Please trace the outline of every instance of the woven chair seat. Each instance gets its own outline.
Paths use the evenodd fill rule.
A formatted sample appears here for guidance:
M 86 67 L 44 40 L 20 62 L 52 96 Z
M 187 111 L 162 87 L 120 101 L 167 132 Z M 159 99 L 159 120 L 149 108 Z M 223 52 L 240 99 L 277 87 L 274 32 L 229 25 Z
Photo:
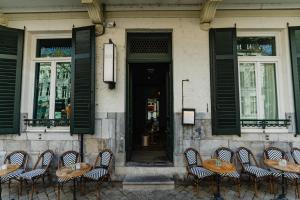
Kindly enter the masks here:
M 29 171 L 24 173 L 20 175 L 20 177 L 27 180 L 31 180 L 44 174 L 45 173 L 45 169 L 34 169 L 36 170 Z
M 191 167 L 190 169 L 192 173 L 193 174 L 197 176 L 198 178 L 202 178 L 214 175 L 214 173 L 202 167 Z
M 299 179 L 299 175 L 295 173 L 284 172 L 284 174 L 283 172 L 285 178 L 292 180 L 297 179 Z M 283 174 L 279 171 L 271 168 L 270 171 L 271 171 L 273 176 L 276 177 L 281 177 L 282 175 Z
M 225 177 L 238 178 L 236 179 L 240 178 L 240 174 L 236 171 L 235 172 L 227 173 L 221 173 L 220 175 L 224 177 Z
M 272 173 L 269 171 L 265 169 L 255 166 L 246 166 L 245 169 L 245 171 L 257 177 L 261 177 L 270 176 Z
M 3 183 L 13 178 L 17 178 L 18 177 L 23 173 L 24 173 L 24 169 L 19 169 L 17 170 L 12 172 L 6 175 L 1 177 L 1 183 Z
M 108 174 L 108 170 L 103 168 L 97 168 L 95 169 L 94 169 L 85 174 L 84 177 L 87 178 L 97 181 L 104 177 L 104 176 Z

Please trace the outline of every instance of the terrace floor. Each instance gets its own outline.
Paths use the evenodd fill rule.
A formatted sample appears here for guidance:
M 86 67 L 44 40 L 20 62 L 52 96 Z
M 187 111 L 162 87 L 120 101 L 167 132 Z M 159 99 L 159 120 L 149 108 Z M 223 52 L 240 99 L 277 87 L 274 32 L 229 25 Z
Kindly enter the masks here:
M 118 182 L 111 183 L 103 183 L 101 190 L 101 199 L 104 200 L 190 200 L 197 199 L 210 200 L 213 196 L 211 191 L 212 187 L 209 189 L 210 182 L 202 182 L 199 195 L 196 194 L 194 188 L 188 183 L 184 182 L 176 183 L 175 190 L 153 191 L 126 191 L 122 190 L 122 183 Z M 259 197 L 254 197 L 253 187 L 254 186 L 247 181 L 243 181 L 241 189 L 241 198 L 237 198 L 236 188 L 235 186 L 227 183 L 229 186 L 222 186 L 222 194 L 225 200 L 233 200 L 237 199 L 246 200 L 270 200 L 275 197 L 268 192 L 267 184 L 260 184 L 260 190 Z M 8 184 L 2 184 L 2 199 L 7 200 L 27 200 L 29 196 L 30 186 L 26 186 L 23 190 L 23 195 L 19 198 L 17 194 L 18 186 L 17 184 L 12 184 L 9 193 Z M 52 200 L 56 199 L 56 189 L 54 185 L 45 184 L 44 186 L 41 181 L 37 186 L 37 193 L 34 194 L 34 200 Z M 92 183 L 87 183 L 85 188 L 84 194 L 80 194 L 79 189 L 77 192 L 77 200 L 92 200 L 96 199 L 96 194 Z M 61 200 L 69 200 L 73 199 L 72 186 L 71 184 L 67 184 L 61 193 Z M 289 185 L 287 196 L 289 200 L 292 200 L 296 199 L 295 194 L 295 188 Z

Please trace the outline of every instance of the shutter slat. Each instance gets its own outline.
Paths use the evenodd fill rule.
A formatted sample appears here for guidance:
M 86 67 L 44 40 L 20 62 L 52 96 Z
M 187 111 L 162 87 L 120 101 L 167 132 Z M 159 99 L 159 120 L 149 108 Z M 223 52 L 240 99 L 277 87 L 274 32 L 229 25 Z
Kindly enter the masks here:
M 211 94 L 212 100 L 212 130 L 214 135 L 221 135 L 236 134 L 240 135 L 240 123 L 238 83 L 237 55 L 236 48 L 236 29 L 227 28 L 223 29 L 210 29 L 210 45 L 211 67 L 211 85 L 212 90 Z
M 94 103 L 95 99 L 94 95 L 95 69 L 95 29 L 93 25 L 88 27 L 73 28 L 72 45 L 73 50 L 72 61 L 72 95 L 71 102 L 73 109 L 72 108 L 71 125 L 71 133 L 74 134 L 94 134 Z
M 21 82 L 22 63 L 23 49 L 23 39 L 24 31 L 0 26 L 0 134 L 14 134 L 19 133 L 20 119 L 20 104 Z

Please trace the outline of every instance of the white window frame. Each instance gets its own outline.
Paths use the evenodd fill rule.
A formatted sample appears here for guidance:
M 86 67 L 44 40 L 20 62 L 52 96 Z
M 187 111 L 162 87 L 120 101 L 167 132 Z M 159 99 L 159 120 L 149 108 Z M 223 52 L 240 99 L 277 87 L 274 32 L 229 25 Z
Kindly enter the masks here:
M 31 38 L 30 47 L 31 45 L 30 58 L 30 71 L 32 72 L 30 75 L 31 85 L 33 86 L 28 94 L 29 95 L 30 95 L 29 101 L 34 103 L 35 99 L 35 93 L 36 67 L 36 63 L 40 63 L 45 62 L 51 63 L 51 74 L 50 93 L 55 94 L 56 76 L 56 63 L 59 62 L 70 62 L 71 64 L 72 58 L 70 57 L 36 57 L 37 44 L 37 40 L 40 39 L 71 39 L 73 34 L 64 32 L 59 32 L 57 33 L 40 33 L 32 34 Z M 49 119 L 54 119 L 55 101 L 55 95 L 52 95 L 50 99 L 49 106 Z M 31 103 L 28 108 L 28 118 L 30 119 L 34 119 L 34 114 L 33 112 L 35 104 Z M 64 129 L 68 130 L 70 128 L 68 127 L 53 127 L 52 129 L 64 130 Z M 34 130 L 39 128 L 37 127 L 31 127 L 28 129 L 32 129 Z
M 240 63 L 255 63 L 256 75 L 256 80 L 258 77 L 258 67 L 259 63 L 275 63 L 276 86 L 277 97 L 278 119 L 285 119 L 284 107 L 282 95 L 282 77 L 282 55 L 281 38 L 280 31 L 275 30 L 271 31 L 253 30 L 237 30 L 237 37 L 270 37 L 275 37 L 275 44 L 276 56 L 238 56 L 238 63 L 239 85 L 239 91 L 241 94 L 240 81 Z M 264 130 L 257 128 L 246 128 L 242 127 L 242 132 L 263 132 Z M 270 128 L 265 130 L 265 132 L 272 132 L 272 131 L 276 132 L 280 129 L 284 129 L 287 133 L 289 131 L 285 127 L 281 128 L 277 127 L 275 128 Z M 257 103 L 257 107 L 262 105 L 260 99 L 257 99 Z M 257 113 L 259 120 L 260 118 L 260 113 Z M 255 88 L 260 89 L 257 84 Z M 260 98 L 259 97 L 258 93 L 256 98 Z M 239 96 L 239 100 L 241 103 L 241 99 Z M 260 109 L 256 110 L 259 112 Z M 256 81 L 256 83 L 260 81 Z M 257 90 L 257 94 L 259 91 Z

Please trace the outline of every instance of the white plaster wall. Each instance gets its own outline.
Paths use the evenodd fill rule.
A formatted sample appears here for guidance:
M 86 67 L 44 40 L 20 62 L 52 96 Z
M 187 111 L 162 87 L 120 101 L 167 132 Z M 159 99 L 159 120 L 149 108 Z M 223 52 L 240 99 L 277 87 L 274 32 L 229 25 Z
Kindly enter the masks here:
M 106 33 L 102 36 L 97 37 L 96 44 L 96 119 L 98 114 L 110 112 L 125 112 L 125 104 L 126 90 L 125 86 L 126 80 L 126 31 L 139 30 L 143 29 L 147 31 L 155 30 L 159 29 L 164 30 L 172 30 L 173 38 L 173 79 L 174 101 L 174 112 L 181 112 L 181 80 L 186 79 L 191 80 L 184 84 L 185 107 L 195 108 L 197 112 L 207 112 L 206 116 L 210 119 L 210 77 L 209 54 L 209 44 L 208 31 L 201 31 L 198 18 L 110 18 L 106 21 L 116 21 L 116 28 L 106 29 Z M 278 34 L 279 43 L 277 45 L 279 50 L 280 60 L 280 65 L 277 73 L 279 77 L 278 88 L 279 92 L 278 97 L 280 105 L 281 117 L 284 118 L 285 113 L 293 113 L 293 95 L 287 25 L 287 21 L 292 26 L 300 25 L 300 20 L 296 17 L 225 17 L 221 18 L 216 18 L 212 24 L 213 28 L 230 27 L 236 25 L 238 32 L 243 31 L 269 31 Z M 73 26 L 77 27 L 91 25 L 90 19 L 39 20 L 38 14 L 35 20 L 12 20 L 8 22 L 10 27 L 22 28 L 26 27 L 25 45 L 23 75 L 21 112 L 31 115 L 33 108 L 33 103 L 34 67 L 31 62 L 33 44 L 31 40 L 34 35 L 42 33 L 47 33 L 51 34 L 60 33 L 65 33 L 71 35 L 71 30 Z M 117 46 L 117 84 L 114 90 L 108 89 L 108 85 L 103 82 L 103 46 L 110 38 Z M 101 125 L 96 127 L 96 131 L 101 138 Z
M 200 29 L 199 18 L 116 18 L 107 20 L 116 22 L 116 28 L 106 29 L 106 33 L 96 39 L 96 51 L 97 55 L 96 62 L 96 112 L 125 112 L 126 54 L 126 30 L 143 29 L 171 29 L 173 32 L 173 58 L 174 112 L 180 112 L 181 108 L 181 79 L 189 79 L 190 81 L 185 84 L 184 92 L 185 100 L 185 107 L 196 108 L 196 112 L 205 112 L 210 111 L 210 83 L 209 60 L 209 47 L 208 32 Z M 281 42 L 280 47 L 282 57 L 280 69 L 280 77 L 282 80 L 282 84 L 278 86 L 281 93 L 279 98 L 283 101 L 283 112 L 293 112 L 293 99 L 288 41 L 287 22 L 291 25 L 300 25 L 300 18 L 292 17 L 241 17 L 237 18 L 216 18 L 211 27 L 233 27 L 236 23 L 238 30 L 265 31 L 276 31 L 279 33 Z M 32 102 L 29 96 L 33 96 L 32 83 L 33 85 L 34 73 L 33 68 L 28 69 L 31 48 L 30 43 L 31 33 L 44 32 L 67 31 L 71 31 L 74 24 L 77 27 L 91 25 L 90 19 L 65 19 L 63 20 L 38 20 L 10 21 L 8 26 L 19 28 L 26 27 L 27 32 L 25 43 L 22 106 L 22 112 L 30 112 L 28 105 Z M 107 42 L 110 37 L 117 46 L 117 84 L 115 90 L 109 90 L 107 85 L 102 80 L 102 73 L 103 43 Z

